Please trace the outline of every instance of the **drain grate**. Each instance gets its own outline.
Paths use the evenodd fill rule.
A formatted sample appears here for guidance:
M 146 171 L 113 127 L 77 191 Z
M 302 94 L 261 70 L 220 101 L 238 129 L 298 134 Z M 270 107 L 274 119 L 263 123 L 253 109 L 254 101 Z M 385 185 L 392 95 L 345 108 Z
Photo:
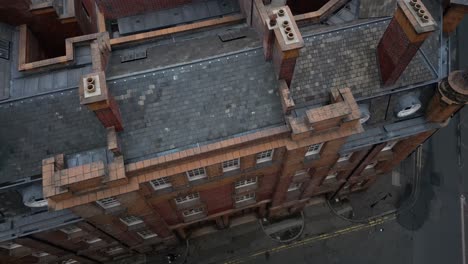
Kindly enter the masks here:
M 125 54 L 121 56 L 121 63 L 137 60 L 143 59 L 147 58 L 147 50 L 132 50 L 125 53 Z
M 9 41 L 0 39 L 0 58 L 2 58 L 8 60 L 9 60 L 10 47 L 10 43 Z
M 228 30 L 228 31 L 218 34 L 218 36 L 222 42 L 226 42 L 231 41 L 238 39 L 244 38 L 247 36 L 240 30 Z

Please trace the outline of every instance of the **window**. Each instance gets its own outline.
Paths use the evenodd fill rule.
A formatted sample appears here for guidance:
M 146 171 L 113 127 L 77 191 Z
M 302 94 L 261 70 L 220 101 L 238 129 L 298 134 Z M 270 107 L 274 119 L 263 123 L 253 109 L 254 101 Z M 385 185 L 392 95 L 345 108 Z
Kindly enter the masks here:
M 368 164 L 365 168 L 365 170 L 374 168 L 376 166 L 377 162 L 373 162 L 375 163 Z
M 144 239 L 151 239 L 149 238 L 157 237 L 158 235 L 150 230 L 144 230 L 142 231 L 138 231 L 137 234 Z
M 187 210 L 183 211 L 183 216 L 186 217 L 195 215 L 203 213 L 203 207 L 198 207 L 200 208 L 194 208 Z
M 44 257 L 49 255 L 49 253 L 40 251 L 38 252 L 36 252 L 32 253 L 32 256 L 40 258 L 40 257 Z
M 107 198 L 101 199 L 96 201 L 96 203 L 102 207 L 102 208 L 107 209 L 114 207 L 120 206 L 120 202 L 114 197 L 109 197 Z
M 17 248 L 22 247 L 22 245 L 10 242 L 0 245 L 0 248 L 9 249 L 9 250 Z
M 305 156 L 311 156 L 309 155 L 319 154 L 321 149 L 323 145 L 323 143 L 317 143 L 319 144 L 314 144 L 309 146 L 308 151 L 307 151 Z
M 255 193 L 253 192 L 251 193 L 250 193 L 243 195 L 235 197 L 235 202 L 238 203 L 246 201 L 255 199 Z
M 163 177 L 158 179 L 152 180 L 151 179 L 150 183 L 155 191 L 156 190 L 167 188 L 172 186 L 171 182 L 169 177 Z
M 235 188 L 239 188 L 244 187 L 246 186 L 255 184 L 257 181 L 257 177 L 253 177 L 255 178 L 251 178 L 237 181 L 235 184 Z
M 332 173 L 334 174 L 331 174 L 325 177 L 325 181 L 329 181 L 335 179 L 336 179 L 337 175 L 337 173 Z
M 348 161 L 351 157 L 353 153 L 346 153 L 348 154 L 344 154 L 340 156 L 337 162 L 339 162 Z
M 73 259 L 67 259 L 69 260 L 65 260 L 60 263 L 65 264 L 72 264 L 77 263 L 79 262 Z
M 93 238 L 87 239 L 84 241 L 89 244 L 92 244 L 102 241 L 102 239 L 97 237 Z
M 287 190 L 288 192 L 297 190 L 301 188 L 302 184 L 301 182 L 295 182 L 291 183 Z
M 60 231 L 65 232 L 63 233 L 70 234 L 75 233 L 80 231 L 83 230 L 75 226 L 71 225 L 60 229 Z
M 186 196 L 180 197 L 175 198 L 176 203 L 179 204 L 187 202 L 198 199 L 199 197 L 199 193 L 197 192 L 198 193 L 193 193 Z
M 204 178 L 206 177 L 205 168 L 201 167 L 203 168 L 199 168 L 192 170 L 190 170 L 186 172 L 187 176 L 190 181 L 199 179 Z
M 123 250 L 123 248 L 118 246 L 116 247 L 112 247 L 106 250 L 106 254 L 110 255 L 114 255 L 118 253 Z
M 235 170 L 240 168 L 240 160 L 238 159 L 234 159 L 232 160 L 224 161 L 222 164 L 223 172 L 225 172 Z
M 144 222 L 143 221 L 143 220 L 137 217 L 133 216 L 126 216 L 119 219 L 128 226 L 131 226 L 136 225 Z
M 265 151 L 264 151 L 257 154 L 257 163 L 260 163 L 270 161 L 272 160 L 274 151 L 273 149 Z
M 296 171 L 294 177 L 299 177 L 304 175 L 308 172 L 305 170 L 298 170 L 300 171 Z
M 398 141 L 389 141 L 391 142 L 387 142 L 386 146 L 380 151 L 385 151 L 390 150 L 396 145 Z

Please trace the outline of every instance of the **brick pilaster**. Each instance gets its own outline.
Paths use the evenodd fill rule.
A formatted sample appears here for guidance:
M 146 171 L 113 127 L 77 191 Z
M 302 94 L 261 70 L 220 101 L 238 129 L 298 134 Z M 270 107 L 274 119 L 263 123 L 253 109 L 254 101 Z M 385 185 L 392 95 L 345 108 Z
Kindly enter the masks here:
M 307 150 L 305 147 L 289 150 L 285 153 L 285 155 L 283 162 L 283 166 L 279 174 L 278 181 L 276 185 L 274 190 L 272 202 L 272 207 L 277 206 L 284 202 L 288 188 L 296 171 L 302 169 L 303 165 L 304 156 Z
M 394 85 L 417 52 L 419 48 L 427 37 L 436 29 L 436 24 L 434 20 L 420 0 L 398 0 L 397 9 L 394 14 L 394 16 L 382 37 L 377 48 L 377 54 L 380 70 L 381 77 L 383 85 Z

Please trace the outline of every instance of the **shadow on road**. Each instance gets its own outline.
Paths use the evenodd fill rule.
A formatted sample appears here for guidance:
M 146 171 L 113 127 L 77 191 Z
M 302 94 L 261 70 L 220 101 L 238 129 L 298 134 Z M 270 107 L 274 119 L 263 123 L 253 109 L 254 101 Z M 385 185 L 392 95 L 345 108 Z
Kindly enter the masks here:
M 430 206 L 431 202 L 435 195 L 433 188 L 433 184 L 437 181 L 433 171 L 434 158 L 432 149 L 433 147 L 431 141 L 427 142 L 429 151 L 427 152 L 423 167 L 420 174 L 420 180 L 419 185 L 416 181 L 415 191 L 416 195 L 412 205 L 409 209 L 402 211 L 397 217 L 397 222 L 403 227 L 408 230 L 417 230 L 421 228 L 429 216 Z M 406 201 L 411 198 L 411 191 L 413 187 L 411 184 L 406 184 L 405 191 L 400 201 L 400 205 L 412 201 Z

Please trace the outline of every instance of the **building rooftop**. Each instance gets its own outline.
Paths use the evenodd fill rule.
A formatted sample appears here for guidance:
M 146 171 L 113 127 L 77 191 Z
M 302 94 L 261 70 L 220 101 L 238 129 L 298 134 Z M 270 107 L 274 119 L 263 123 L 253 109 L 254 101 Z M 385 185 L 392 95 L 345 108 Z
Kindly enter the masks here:
M 380 76 L 376 56 L 376 51 L 378 43 L 390 20 L 386 19 L 340 29 L 304 37 L 305 46 L 301 51 L 297 62 L 291 87 L 291 94 L 297 106 L 317 104 L 328 102 L 329 89 L 333 88 L 350 87 L 356 98 L 373 96 L 387 89 L 419 83 L 437 78 L 437 75 L 421 52 L 416 55 L 408 66 L 398 82 L 394 87 L 381 87 Z
M 279 97 L 276 88 L 276 81 L 272 65 L 265 62 L 261 48 L 186 64 L 109 81 L 108 84 L 119 105 L 125 130 L 120 134 L 124 156 L 128 160 L 138 160 L 168 150 L 187 147 L 266 127 L 284 123 Z M 0 123 L 9 125 L 0 127 L 0 168 L 1 182 L 13 181 L 20 177 L 32 176 L 41 173 L 41 160 L 49 156 L 60 153 L 70 154 L 106 146 L 106 132 L 92 112 L 80 104 L 77 90 L 73 89 L 30 98 L 0 105 Z
M 277 84 L 272 65 L 265 62 L 261 48 L 253 50 L 170 68 L 133 76 L 109 82 L 109 87 L 118 102 L 122 115 L 124 127 L 124 131 L 120 133 L 124 155 L 126 159 L 137 159 L 160 152 L 193 145 L 231 136 L 236 134 L 283 123 L 284 121 L 277 89 Z
M 63 153 L 68 154 L 106 146 L 106 135 L 104 127 L 99 123 L 93 113 L 84 106 L 80 105 L 77 88 L 69 91 L 53 93 L 48 95 L 33 97 L 8 103 L 0 104 L 0 150 L 0 182 L 16 181 L 18 178 L 36 175 L 41 173 L 41 160 L 56 154 Z
M 113 51 L 107 72 L 109 89 L 116 99 L 122 115 L 124 131 L 119 134 L 122 144 L 122 151 L 127 162 L 140 160 L 156 156 L 169 151 L 175 151 L 285 123 L 277 89 L 278 85 L 271 62 L 265 61 L 260 42 L 252 29 L 236 26 L 231 27 L 245 32 L 246 38 L 230 42 L 214 42 L 220 30 L 214 30 L 208 35 L 204 32 L 196 32 L 174 42 L 165 39 L 155 42 L 122 47 Z M 106 133 L 96 116 L 85 107 L 80 105 L 77 87 L 80 76 L 91 71 L 89 51 L 83 48 L 78 54 L 80 62 L 72 68 L 65 68 L 30 74 L 13 72 L 9 100 L 0 103 L 0 183 L 41 174 L 41 160 L 56 154 L 71 154 L 106 147 Z M 356 99 L 370 97 L 392 88 L 381 87 L 376 58 L 376 46 L 390 20 L 386 18 L 357 24 L 334 27 L 304 36 L 305 45 L 297 62 L 290 93 L 298 107 L 326 103 L 331 88 L 351 87 Z M 426 44 L 410 64 L 396 86 L 404 86 L 437 79 L 437 66 L 438 57 L 432 58 L 424 54 L 441 48 L 436 35 L 432 44 Z M 147 59 L 120 64 L 120 56 L 137 48 L 148 49 Z

